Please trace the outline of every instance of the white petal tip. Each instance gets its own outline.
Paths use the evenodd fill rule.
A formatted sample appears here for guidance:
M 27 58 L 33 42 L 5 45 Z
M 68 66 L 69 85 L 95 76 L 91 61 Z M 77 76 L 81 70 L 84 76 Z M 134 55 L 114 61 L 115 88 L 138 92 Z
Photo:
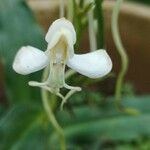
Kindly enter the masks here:
M 76 91 L 82 91 L 82 88 L 78 87 L 80 88 Z
M 97 59 L 97 66 L 95 68 L 97 68 L 97 70 L 95 69 L 95 73 L 90 77 L 93 78 L 99 78 L 104 76 L 111 72 L 112 68 L 113 64 L 112 66 L 112 61 L 110 57 L 106 51 L 104 50 L 98 50 L 97 52 L 97 56 L 99 59 L 99 63 Z M 94 70 L 94 66 L 93 69 Z
M 30 86 L 34 86 L 34 81 L 29 81 L 28 84 Z
M 23 70 L 17 65 L 14 63 L 13 66 L 13 70 L 17 73 L 23 75 L 25 75 L 30 74 L 28 73 Z

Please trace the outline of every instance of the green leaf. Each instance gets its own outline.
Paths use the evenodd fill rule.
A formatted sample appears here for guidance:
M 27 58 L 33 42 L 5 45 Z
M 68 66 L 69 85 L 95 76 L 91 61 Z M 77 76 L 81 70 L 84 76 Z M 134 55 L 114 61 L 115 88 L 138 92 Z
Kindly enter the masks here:
M 79 107 L 74 110 L 74 116 L 70 116 L 67 112 L 62 113 L 58 113 L 59 122 L 63 125 L 65 131 L 65 135 L 68 140 L 72 143 L 82 141 L 94 141 L 98 139 L 98 137 L 101 141 L 103 139 L 115 141 L 121 141 L 128 142 L 132 140 L 136 140 L 143 137 L 150 137 L 150 127 L 149 129 L 150 123 L 150 112 L 149 108 L 150 104 L 150 96 L 141 97 L 125 97 L 123 101 L 125 106 L 132 107 L 139 110 L 141 114 L 136 116 L 132 116 L 122 113 L 117 112 L 114 107 L 113 103 L 112 98 L 107 99 L 107 104 L 104 105 L 103 104 L 101 108 L 95 107 Z M 54 132 L 50 137 L 51 144 L 52 143 L 56 141 L 57 141 L 57 137 Z
M 73 113 L 74 114 L 70 114 L 66 111 L 60 112 L 59 110 L 57 113 L 58 118 L 60 123 L 64 126 L 71 124 L 75 124 L 85 122 L 91 120 L 91 121 L 93 120 L 107 118 L 113 117 L 117 117 L 121 115 L 123 117 L 128 115 L 117 111 L 114 104 L 114 97 L 108 97 L 103 103 L 102 101 L 100 108 L 97 104 L 97 101 L 95 105 L 93 104 L 90 106 L 84 104 L 84 106 L 79 106 L 74 108 Z M 139 97 L 124 97 L 122 101 L 123 105 L 126 107 L 128 107 L 136 109 L 142 114 L 146 113 L 150 113 L 150 108 L 149 110 L 150 102 L 150 96 L 143 96 Z M 83 97 L 85 98 L 90 97 L 91 93 L 89 92 L 90 94 L 87 93 L 87 97 Z M 76 99 L 72 98 L 74 99 L 70 99 L 70 101 L 74 101 Z M 99 102 L 100 100 L 100 94 L 99 96 Z
M 34 104 L 29 104 L 31 105 L 16 105 L 9 110 L 8 111 L 1 119 L 0 122 L 0 149 L 5 150 L 10 150 L 10 148 L 24 136 L 29 129 L 35 127 L 33 126 L 41 124 L 42 120 L 42 116 L 41 109 L 40 107 Z
M 0 118 L 2 116 L 5 111 L 6 108 L 5 107 L 0 105 Z
M 59 122 L 64 129 L 65 135 L 67 140 L 67 144 L 68 148 L 73 149 L 87 149 L 87 147 L 94 150 L 94 148 L 99 146 L 103 146 L 103 142 L 108 141 L 113 143 L 117 143 L 118 149 L 123 146 L 119 145 L 121 141 L 126 144 L 130 143 L 132 141 L 138 141 L 144 137 L 150 138 L 150 119 L 150 110 L 148 109 L 150 104 L 150 96 L 143 96 L 139 97 L 124 97 L 123 104 L 129 107 L 133 107 L 141 111 L 141 115 L 133 116 L 118 112 L 115 110 L 113 102 L 113 97 L 109 98 L 99 107 L 94 105 L 90 106 L 82 106 L 74 108 L 74 115 L 71 115 L 67 112 L 57 112 L 57 118 Z M 29 149 L 46 150 L 51 149 L 52 146 L 59 149 L 59 145 L 58 138 L 55 131 L 51 127 L 49 123 L 45 112 L 43 113 L 41 106 L 30 103 L 31 104 L 18 105 L 13 107 L 0 121 L 0 149 L 5 150 L 22 150 Z
M 32 88 L 28 86 L 28 81 L 32 79 L 36 80 L 40 80 L 40 74 L 36 74 L 32 76 L 22 76 L 15 73 L 12 69 L 12 63 L 14 59 L 16 53 L 21 46 L 26 45 L 31 45 L 41 49 L 43 49 L 45 44 L 42 30 L 41 29 L 35 20 L 32 14 L 24 0 L 0 0 L 0 58 L 5 68 L 4 69 L 5 73 L 6 85 L 6 92 L 9 99 L 10 100 L 14 102 L 19 100 L 26 101 L 33 99 L 37 99 L 36 100 L 40 98 L 39 90 Z
M 36 123 L 26 131 L 24 135 L 19 138 L 17 142 L 12 145 L 11 150 L 34 150 L 32 149 L 39 150 L 48 150 L 50 149 L 48 145 L 48 136 L 50 133 L 48 129 L 49 128 L 43 128 L 42 124 Z
M 150 1 L 148 0 L 129 0 L 132 1 L 137 2 L 145 4 L 150 5 Z
M 150 124 L 149 117 L 150 119 L 150 114 L 143 114 L 145 115 L 137 116 L 124 116 L 114 117 L 90 121 L 89 121 L 82 123 L 74 124 L 65 128 L 65 135 L 69 142 L 77 142 L 84 139 L 84 141 L 94 141 L 97 139 L 96 138 L 108 140 L 118 141 L 124 141 L 129 142 L 129 141 L 137 139 L 143 136 L 145 136 L 150 137 L 150 127 L 149 129 Z M 50 137 L 51 142 L 52 144 L 56 140 L 57 136 L 54 134 Z

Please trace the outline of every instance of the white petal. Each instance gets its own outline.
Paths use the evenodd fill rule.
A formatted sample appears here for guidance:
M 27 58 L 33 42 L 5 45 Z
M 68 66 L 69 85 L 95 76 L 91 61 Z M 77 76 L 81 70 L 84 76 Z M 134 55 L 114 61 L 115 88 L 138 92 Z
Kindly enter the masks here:
M 48 49 L 49 51 L 52 47 L 56 46 L 55 45 L 59 40 L 61 36 L 65 36 L 65 37 L 67 41 L 68 47 L 70 58 L 73 56 L 74 52 L 73 45 L 75 44 L 76 40 L 76 33 L 72 24 L 72 23 L 64 18 L 60 18 L 62 19 L 59 19 L 53 22 L 49 29 L 48 30 L 47 34 L 46 35 L 45 39 L 48 43 Z
M 48 62 L 49 64 L 49 60 L 48 58 L 44 52 L 36 48 L 30 46 L 26 46 L 21 48 L 20 49 L 17 53 L 13 63 L 13 69 L 18 73 L 24 75 L 31 74 L 29 73 L 35 72 L 42 69 L 47 66 Z
M 49 28 L 47 33 L 45 39 L 48 43 L 50 43 L 52 39 L 56 32 L 61 31 L 63 29 L 64 29 L 68 30 L 71 34 L 73 42 L 73 45 L 76 41 L 76 33 L 73 26 L 71 22 L 64 18 L 60 18 L 62 19 L 58 19 L 52 23 L 52 24 Z
M 69 67 L 83 75 L 84 75 L 90 78 L 97 78 L 102 77 L 110 72 L 112 68 L 112 62 L 109 56 L 105 50 L 98 50 L 90 53 L 79 55 L 74 55 L 74 57 L 70 59 L 69 60 L 67 64 Z

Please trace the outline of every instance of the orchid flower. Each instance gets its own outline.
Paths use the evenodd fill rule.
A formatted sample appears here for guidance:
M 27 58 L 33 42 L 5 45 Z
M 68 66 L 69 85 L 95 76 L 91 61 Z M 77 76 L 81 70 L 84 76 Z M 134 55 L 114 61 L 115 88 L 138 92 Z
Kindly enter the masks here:
M 48 44 L 47 49 L 44 53 L 43 51 L 31 46 L 25 46 L 21 47 L 17 53 L 13 63 L 13 69 L 18 73 L 23 75 L 27 75 L 34 72 L 38 71 L 48 66 L 49 70 L 48 78 L 43 82 L 30 81 L 29 84 L 31 86 L 36 86 L 44 89 L 62 98 L 62 102 L 61 107 L 63 107 L 63 105 L 70 96 L 77 91 L 81 91 L 81 88 L 68 85 L 65 82 L 65 67 L 66 65 L 81 74 L 90 78 L 99 78 L 104 76 L 110 72 L 112 68 L 112 62 L 109 56 L 105 50 L 98 50 L 85 54 L 77 55 L 79 54 L 74 54 L 74 45 L 76 41 L 76 33 L 72 24 L 72 23 L 64 18 L 62 18 L 53 22 L 48 30 L 45 39 Z M 60 92 L 60 88 L 64 88 L 71 90 L 64 97 Z

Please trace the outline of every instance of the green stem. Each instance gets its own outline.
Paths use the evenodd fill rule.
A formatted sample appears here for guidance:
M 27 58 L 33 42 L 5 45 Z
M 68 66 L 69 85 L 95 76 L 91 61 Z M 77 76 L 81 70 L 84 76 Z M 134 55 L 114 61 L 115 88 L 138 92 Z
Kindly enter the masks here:
M 59 5 L 59 16 L 60 18 L 64 17 L 65 10 L 63 9 L 65 9 L 65 5 L 64 0 L 59 0 L 60 4 Z
M 94 26 L 94 22 L 93 9 L 91 10 L 89 10 L 88 15 L 88 27 L 89 35 L 90 47 L 90 51 L 95 51 L 97 48 L 96 38 L 95 33 Z
M 84 26 L 82 20 L 83 22 L 83 17 L 81 11 L 82 9 L 83 11 L 82 5 L 80 6 L 77 2 L 76 0 L 72 0 L 73 8 L 73 23 L 75 27 L 77 40 L 76 39 L 75 49 L 79 49 L 80 44 L 81 40 L 81 36 L 84 30 L 85 24 Z
M 78 73 L 76 71 L 69 69 L 68 69 L 65 74 L 65 79 L 67 79 L 76 73 Z
M 56 119 L 54 114 L 53 113 L 50 104 L 49 106 L 48 97 L 48 92 L 43 89 L 42 88 L 41 93 L 42 99 L 44 108 L 48 116 L 49 120 L 59 136 L 60 140 L 60 149 L 62 150 L 66 150 L 66 146 L 65 141 L 64 132 L 63 130 L 58 123 Z M 46 68 L 43 74 L 42 80 L 44 80 L 47 74 L 47 70 Z
M 114 41 L 115 44 L 119 54 L 120 54 L 121 60 L 121 69 L 118 75 L 117 82 L 116 80 L 115 97 L 115 103 L 117 108 L 121 111 L 128 112 L 126 113 L 133 114 L 138 114 L 140 113 L 136 110 L 131 108 L 124 108 L 121 104 L 122 93 L 122 89 L 124 78 L 127 72 L 128 68 L 128 58 L 125 48 L 124 48 L 120 37 L 118 23 L 118 19 L 119 15 L 120 7 L 123 1 L 124 0 L 117 0 L 116 5 L 114 7 L 112 15 L 112 21 L 111 23 L 112 33 Z
M 97 48 L 99 49 L 104 48 L 104 21 L 103 17 L 102 4 L 103 0 L 95 0 L 95 14 L 97 21 L 97 26 L 98 24 L 97 31 Z
M 71 21 L 73 21 L 73 17 L 74 13 L 73 8 L 73 1 L 72 0 L 68 0 L 67 3 L 67 19 Z
M 118 26 L 118 20 L 120 7 L 123 1 L 124 0 L 117 0 L 116 5 L 114 7 L 112 15 L 112 24 L 111 22 L 112 28 L 112 33 L 115 45 L 116 45 L 119 55 L 120 53 L 121 61 L 121 69 L 118 76 L 116 84 L 115 95 L 115 97 L 116 105 L 120 107 L 121 103 L 120 100 L 121 102 L 121 93 L 124 77 L 127 71 L 128 67 L 128 57 L 124 48 L 121 40 L 120 37 Z
M 79 48 L 79 34 L 78 30 L 80 30 L 78 28 L 79 24 L 78 26 L 78 21 L 77 8 L 78 10 L 77 4 L 75 0 L 72 0 L 73 8 L 72 12 L 73 10 L 73 20 L 72 21 L 75 27 L 77 40 L 76 39 L 75 50 L 78 46 Z

